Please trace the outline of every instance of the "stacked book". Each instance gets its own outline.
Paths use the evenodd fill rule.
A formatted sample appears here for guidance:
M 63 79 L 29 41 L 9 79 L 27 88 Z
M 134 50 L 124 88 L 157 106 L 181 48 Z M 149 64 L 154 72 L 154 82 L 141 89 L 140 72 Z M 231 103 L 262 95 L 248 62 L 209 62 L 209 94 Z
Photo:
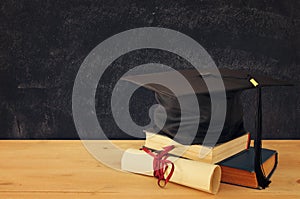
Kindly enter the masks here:
M 155 94 L 156 101 L 164 110 L 157 108 L 153 115 L 154 120 L 153 128 L 159 129 L 161 134 L 155 134 L 153 130 L 147 130 L 145 143 L 142 151 L 125 151 L 122 161 L 122 169 L 132 172 L 149 175 L 153 175 L 159 179 L 164 179 L 198 189 L 212 193 L 216 193 L 220 182 L 255 188 L 265 188 L 270 183 L 269 179 L 277 165 L 277 151 L 261 148 L 261 123 L 262 119 L 261 104 L 261 87 L 270 86 L 290 85 L 284 82 L 256 74 L 252 75 L 247 71 L 240 71 L 221 68 L 216 72 L 213 68 L 205 67 L 201 69 L 174 70 L 163 72 L 121 77 L 123 80 L 138 86 L 142 86 Z M 249 145 L 250 138 L 243 125 L 243 111 L 241 94 L 244 90 L 256 88 L 257 110 L 256 120 L 255 147 Z M 217 143 L 214 147 L 202 146 L 207 134 L 213 135 L 217 132 L 221 132 Z M 190 87 L 182 81 L 178 74 L 182 75 L 188 82 Z M 222 117 L 225 113 L 225 120 L 221 130 Z M 191 137 L 193 140 L 192 145 L 186 145 Z M 172 156 L 162 156 L 167 152 Z M 147 172 L 153 168 L 155 173 Z M 192 135 L 196 129 L 196 136 Z M 167 175 L 162 178 L 162 173 Z M 162 165 L 162 169 L 156 165 Z
M 174 148 L 169 153 L 171 157 L 168 158 L 175 161 L 175 171 L 180 169 L 180 174 L 175 175 L 169 180 L 171 181 L 191 187 L 212 193 L 217 193 L 219 186 L 218 181 L 225 183 L 254 188 L 259 188 L 254 167 L 254 148 L 249 146 L 250 144 L 250 133 L 245 134 L 227 142 L 219 144 L 213 147 L 209 147 L 200 145 L 184 145 L 177 142 L 165 135 L 152 133 L 154 132 L 145 131 L 146 139 L 143 147 L 146 148 L 154 153 L 162 150 L 171 144 Z M 154 175 L 150 172 L 142 172 L 142 170 L 147 168 L 151 171 L 153 158 L 146 153 L 140 150 L 135 152 L 131 151 L 134 155 L 125 152 L 122 161 L 122 169 L 127 171 L 149 175 Z M 261 166 L 266 176 L 272 173 L 276 166 L 277 162 L 277 151 L 266 149 L 262 149 L 262 157 Z M 176 158 L 179 159 L 179 165 L 176 165 Z M 201 151 L 206 152 L 205 156 L 201 155 Z M 202 180 L 209 183 L 199 182 Z M 197 183 L 202 185 L 197 186 Z M 195 180 L 201 180 L 198 182 Z

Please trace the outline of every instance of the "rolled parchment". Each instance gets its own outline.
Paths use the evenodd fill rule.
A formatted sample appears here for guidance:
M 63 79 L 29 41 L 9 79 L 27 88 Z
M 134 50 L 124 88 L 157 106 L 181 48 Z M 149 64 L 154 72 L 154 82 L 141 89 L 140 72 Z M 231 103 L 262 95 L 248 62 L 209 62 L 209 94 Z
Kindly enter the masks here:
M 174 157 L 169 157 L 167 158 L 174 163 L 175 169 L 170 181 L 176 183 L 210 193 L 215 194 L 218 192 L 220 184 L 221 176 L 221 170 L 220 166 L 201 162 Z M 121 169 L 127 171 L 135 173 L 153 176 L 153 157 L 141 150 L 133 149 L 127 149 L 124 153 L 122 157 L 121 164 Z M 169 172 L 168 171 L 164 174 L 167 176 Z

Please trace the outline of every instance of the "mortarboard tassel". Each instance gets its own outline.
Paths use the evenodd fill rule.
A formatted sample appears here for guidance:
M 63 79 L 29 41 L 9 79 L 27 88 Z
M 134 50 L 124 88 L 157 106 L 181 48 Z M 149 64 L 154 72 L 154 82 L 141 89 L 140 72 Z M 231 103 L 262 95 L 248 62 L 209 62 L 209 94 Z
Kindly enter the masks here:
M 261 88 L 260 84 L 254 78 L 249 76 L 249 80 L 252 85 L 256 88 L 256 92 L 257 96 L 256 97 L 257 107 L 256 120 L 255 124 L 256 130 L 254 141 L 255 156 L 254 159 L 254 166 L 259 188 L 263 189 L 267 187 L 271 183 L 270 178 L 272 174 L 275 171 L 277 163 L 276 161 L 275 166 L 271 172 L 267 177 L 265 175 L 262 167 L 261 166 L 261 156 L 262 140 L 261 142 L 262 136 L 262 111 Z

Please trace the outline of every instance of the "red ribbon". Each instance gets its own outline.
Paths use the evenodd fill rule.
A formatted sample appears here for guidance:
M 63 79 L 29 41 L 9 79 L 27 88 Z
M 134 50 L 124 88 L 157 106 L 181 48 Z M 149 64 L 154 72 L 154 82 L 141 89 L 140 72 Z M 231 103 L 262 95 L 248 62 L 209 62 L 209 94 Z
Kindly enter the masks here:
M 142 147 L 142 151 L 143 150 L 147 153 L 153 157 L 153 166 L 154 174 L 153 172 L 154 177 L 158 178 L 158 186 L 160 186 L 162 188 L 166 186 L 173 174 L 174 170 L 174 163 L 169 160 L 166 159 L 170 156 L 168 156 L 168 152 L 175 148 L 173 147 L 175 146 L 171 145 L 166 147 L 165 148 L 164 146 L 162 151 L 155 153 L 145 147 Z M 164 176 L 170 164 L 171 166 L 171 170 L 167 177 L 165 178 Z

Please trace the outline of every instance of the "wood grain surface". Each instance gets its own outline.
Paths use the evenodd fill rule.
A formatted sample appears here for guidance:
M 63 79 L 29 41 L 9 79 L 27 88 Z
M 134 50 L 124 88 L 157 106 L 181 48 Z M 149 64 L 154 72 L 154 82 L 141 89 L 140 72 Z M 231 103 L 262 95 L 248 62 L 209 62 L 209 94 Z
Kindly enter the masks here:
M 273 177 L 270 187 L 264 190 L 257 190 L 225 184 L 221 184 L 219 192 L 216 196 L 186 187 L 170 183 L 163 190 L 157 186 L 155 178 L 132 174 L 119 171 L 105 166 L 91 155 L 87 151 L 80 141 L 50 141 L 46 140 L 42 141 L 38 140 L 25 141 L 15 140 L 2 140 L 0 143 L 0 198 L 111 198 L 191 198 L 258 198 L 270 198 L 274 199 L 279 198 L 300 198 L 300 141 L 284 140 L 270 141 L 272 140 L 264 141 L 264 147 L 278 150 L 279 154 L 279 165 Z M 142 145 L 143 141 L 112 141 L 121 148 L 137 148 Z M 115 164 L 120 164 L 117 160 Z M 107 148 L 103 151 L 111 149 Z

